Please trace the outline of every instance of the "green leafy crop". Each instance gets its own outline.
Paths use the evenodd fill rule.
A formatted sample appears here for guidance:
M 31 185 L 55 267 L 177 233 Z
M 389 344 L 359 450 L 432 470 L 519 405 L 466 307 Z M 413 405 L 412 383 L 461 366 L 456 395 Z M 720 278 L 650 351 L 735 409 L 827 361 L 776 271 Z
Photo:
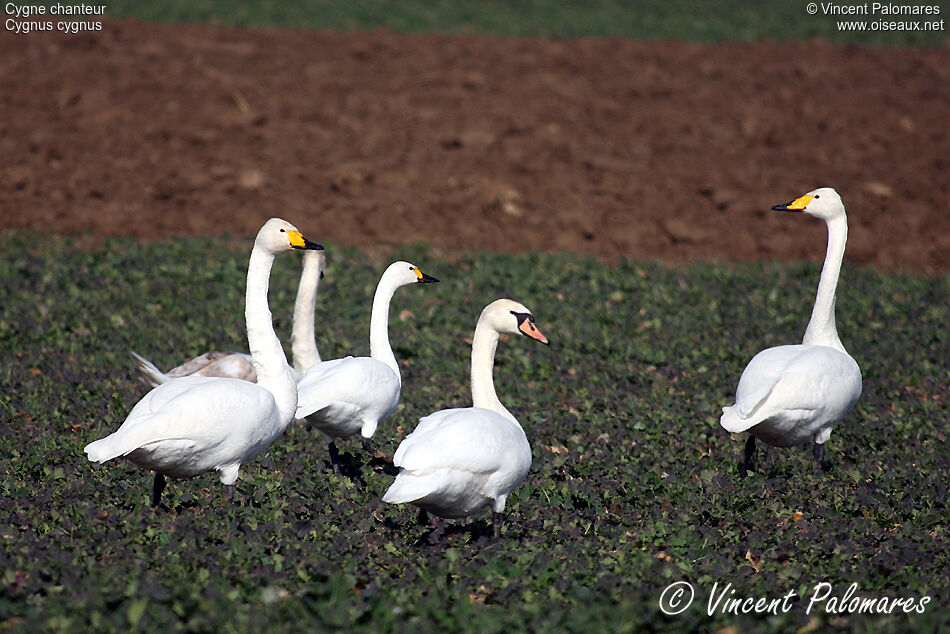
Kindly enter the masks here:
M 404 377 L 403 402 L 374 438 L 387 454 L 431 410 L 469 405 L 468 370 L 471 331 L 482 306 L 502 296 L 526 303 L 553 344 L 549 349 L 520 339 L 500 343 L 494 375 L 499 397 L 521 421 L 532 444 L 534 462 L 528 478 L 510 497 L 503 538 L 491 540 L 487 514 L 434 529 L 416 525 L 414 510 L 379 502 L 392 477 L 351 441 L 339 443 L 347 468 L 341 477 L 329 472 L 325 445 L 318 435 L 296 424 L 265 453 L 243 467 L 234 504 L 227 504 L 214 474 L 168 484 L 164 508 L 149 508 L 150 475 L 122 461 L 92 466 L 81 448 L 116 429 L 145 389 L 132 375 L 128 350 L 137 350 L 165 369 L 210 349 L 244 350 L 243 290 L 248 244 L 216 239 L 141 243 L 113 240 L 79 250 L 69 238 L 0 235 L 0 559 L 0 629 L 12 631 L 585 631 L 710 631 L 721 627 L 770 632 L 831 627 L 870 631 L 933 631 L 949 626 L 950 550 L 947 537 L 947 447 L 950 280 L 882 273 L 845 264 L 836 305 L 841 338 L 864 373 L 864 396 L 827 443 L 829 470 L 816 471 L 809 448 L 762 451 L 758 469 L 743 481 L 736 474 L 744 437 L 730 437 L 717 423 L 747 361 L 763 347 L 799 341 L 809 314 L 820 264 L 662 265 L 634 262 L 609 265 L 570 254 L 466 255 L 447 258 L 419 245 L 395 252 L 443 282 L 395 295 L 389 334 Z M 370 300 L 387 258 L 329 245 L 329 268 L 318 295 L 317 341 L 324 358 L 366 353 Z M 933 597 L 925 614 L 857 615 L 805 609 L 813 587 L 825 581 L 840 595 L 854 582 L 864 597 Z M 786 614 L 706 614 L 711 591 L 728 583 L 742 596 L 780 598 L 792 590 L 798 598 Z M 300 261 L 290 253 L 277 259 L 269 295 L 277 332 L 287 344 Z M 677 617 L 664 615 L 657 605 L 664 588 L 685 580 L 696 588 L 696 603 Z

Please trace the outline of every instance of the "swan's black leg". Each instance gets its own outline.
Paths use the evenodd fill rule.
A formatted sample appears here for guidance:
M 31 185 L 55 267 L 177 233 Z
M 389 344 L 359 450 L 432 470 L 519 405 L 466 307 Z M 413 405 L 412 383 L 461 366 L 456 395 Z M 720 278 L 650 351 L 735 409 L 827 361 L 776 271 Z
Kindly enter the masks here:
M 502 526 L 503 522 L 503 512 L 493 512 L 492 518 L 493 532 L 493 537 L 497 539 L 501 537 Z
M 392 458 L 388 456 L 382 451 L 378 449 L 370 438 L 362 438 L 362 446 L 365 451 L 372 455 L 373 459 L 380 460 L 388 463 L 392 463 Z
M 235 488 L 235 485 L 224 485 L 224 494 L 226 501 L 230 504 L 233 500 Z
M 425 529 L 417 542 L 417 546 L 433 546 L 438 544 L 438 535 L 444 534 L 444 527 L 441 518 L 436 517 L 432 518 L 425 509 L 419 508 L 417 516 L 417 525 Z
M 750 434 L 748 438 L 744 449 L 744 453 L 740 476 L 744 478 L 747 474 L 747 472 L 752 465 L 753 458 L 755 453 L 756 446 L 755 441 L 755 436 Z
M 330 442 L 327 446 L 331 464 L 334 474 L 340 475 L 339 452 L 334 442 Z
M 164 475 L 156 472 L 153 481 L 151 505 L 154 508 L 159 507 L 162 493 L 166 486 L 166 481 Z
M 813 447 L 813 453 L 815 461 L 819 468 L 823 468 L 823 461 L 825 453 L 824 445 L 822 444 L 815 443 Z

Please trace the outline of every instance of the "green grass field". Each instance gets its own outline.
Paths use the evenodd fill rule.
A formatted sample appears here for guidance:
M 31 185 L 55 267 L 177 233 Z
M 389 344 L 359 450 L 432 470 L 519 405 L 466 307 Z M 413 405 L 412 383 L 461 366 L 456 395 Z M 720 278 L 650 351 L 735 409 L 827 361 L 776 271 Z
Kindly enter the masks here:
M 412 0 L 399 1 L 359 0 L 307 0 L 292 2 L 230 2 L 226 0 L 163 0 L 156 2 L 116 0 L 107 4 L 110 17 L 132 15 L 149 21 L 208 22 L 246 26 L 273 26 L 344 30 L 388 27 L 400 31 L 474 32 L 510 37 L 553 37 L 620 36 L 638 39 L 671 39 L 705 42 L 728 40 L 801 40 L 821 38 L 839 42 L 894 46 L 907 45 L 939 45 L 947 42 L 947 25 L 933 30 L 879 30 L 881 21 L 937 22 L 946 17 L 950 8 L 944 0 L 928 3 L 941 8 L 940 15 L 910 17 L 879 14 L 849 18 L 868 21 L 865 32 L 840 30 L 836 23 L 849 17 L 808 13 L 804 0 L 783 0 L 765 3 L 746 0 L 707 2 L 692 0 L 647 0 L 634 3 L 611 0 L 576 2 L 560 0 L 535 0 L 522 2 L 491 0 L 467 2 Z
M 83 445 L 116 429 L 145 389 L 132 376 L 128 350 L 135 349 L 165 368 L 209 349 L 243 349 L 243 280 L 249 243 L 208 239 L 146 244 L 116 240 L 85 248 L 66 238 L 18 234 L 0 235 L 0 504 L 0 626 L 5 631 L 447 631 L 677 631 L 735 626 L 740 631 L 780 632 L 829 627 L 868 631 L 933 631 L 949 627 L 950 552 L 947 535 L 947 445 L 950 278 L 935 280 L 844 266 L 837 311 L 842 340 L 863 368 L 865 394 L 828 443 L 829 470 L 816 472 L 809 448 L 765 451 L 758 471 L 741 481 L 736 474 L 744 437 L 731 437 L 717 425 L 721 406 L 729 404 L 740 372 L 755 351 L 800 339 L 811 307 L 819 263 L 664 266 L 630 262 L 612 266 L 571 255 L 474 255 L 450 259 L 421 245 L 394 253 L 442 279 L 440 284 L 400 289 L 394 300 L 390 333 L 405 379 L 402 404 L 374 437 L 388 453 L 426 412 L 468 404 L 468 339 L 482 305 L 507 295 L 528 305 L 553 343 L 549 349 L 520 338 L 500 344 L 495 374 L 498 394 L 525 426 L 535 460 L 528 478 L 510 497 L 505 535 L 497 542 L 486 537 L 488 515 L 450 525 L 429 545 L 411 510 L 379 502 L 392 477 L 371 467 L 355 441 L 341 443 L 352 472 L 336 477 L 327 468 L 325 447 L 315 434 L 296 426 L 243 470 L 234 504 L 227 505 L 215 475 L 169 484 L 165 510 L 149 508 L 150 475 L 122 461 L 94 467 L 83 456 Z M 367 353 L 369 301 L 385 260 L 330 244 L 330 265 L 318 299 L 317 340 L 324 358 Z M 862 598 L 933 598 L 923 614 L 864 615 L 828 613 L 826 602 L 805 613 L 814 586 L 824 581 L 840 596 L 855 582 Z M 781 598 L 793 591 L 798 600 L 779 616 L 705 613 L 712 589 L 729 583 L 739 597 Z M 287 341 L 300 261 L 294 254 L 279 257 L 272 278 L 271 304 L 279 334 Z M 657 601 L 669 583 L 683 580 L 696 586 L 696 603 L 677 617 L 661 614 Z

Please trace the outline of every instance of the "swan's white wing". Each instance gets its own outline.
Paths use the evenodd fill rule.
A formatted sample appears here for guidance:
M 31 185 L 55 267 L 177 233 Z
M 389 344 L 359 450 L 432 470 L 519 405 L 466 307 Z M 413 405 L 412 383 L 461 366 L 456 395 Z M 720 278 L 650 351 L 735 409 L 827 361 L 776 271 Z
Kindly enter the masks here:
M 491 473 L 505 466 L 508 450 L 524 438 L 523 431 L 504 417 L 489 410 L 474 407 L 442 410 L 421 419 L 418 427 L 401 442 L 394 455 L 394 465 L 418 474 L 425 474 L 441 469 L 455 469 L 477 473 Z
M 450 518 L 463 517 L 488 503 L 502 507 L 507 494 L 524 479 L 531 465 L 530 447 L 520 427 L 495 412 L 478 408 L 466 408 L 439 411 L 422 419 L 416 430 L 402 441 L 394 456 L 394 464 L 402 469 L 382 499 L 389 503 L 415 503 L 441 516 Z
M 736 392 L 736 402 L 732 409 L 736 420 L 741 420 L 745 421 L 753 418 L 765 402 L 792 362 L 798 355 L 800 346 L 781 346 L 764 350 L 755 355 L 743 371 Z
M 736 405 L 724 408 L 721 425 L 730 432 L 742 432 L 768 419 L 778 417 L 788 424 L 835 421 L 840 420 L 851 408 L 861 394 L 861 377 L 857 364 L 846 354 L 826 346 L 792 345 L 766 349 L 755 356 L 743 372 L 736 393 Z
M 256 454 L 262 444 L 265 448 L 280 427 L 273 395 L 257 385 L 242 380 L 210 377 L 184 377 L 167 382 L 152 390 L 138 402 L 120 428 L 109 436 L 89 444 L 85 449 L 90 461 L 103 462 L 148 447 L 155 448 L 163 443 L 174 443 L 174 453 L 197 453 L 215 457 L 222 462 L 235 461 L 240 462 Z M 162 461 L 168 461 L 171 456 L 163 456 Z
M 335 406 L 355 412 L 367 410 L 389 414 L 398 402 L 400 391 L 400 380 L 387 365 L 369 357 L 347 357 L 315 364 L 298 382 L 298 402 L 296 418 L 304 418 L 330 406 Z

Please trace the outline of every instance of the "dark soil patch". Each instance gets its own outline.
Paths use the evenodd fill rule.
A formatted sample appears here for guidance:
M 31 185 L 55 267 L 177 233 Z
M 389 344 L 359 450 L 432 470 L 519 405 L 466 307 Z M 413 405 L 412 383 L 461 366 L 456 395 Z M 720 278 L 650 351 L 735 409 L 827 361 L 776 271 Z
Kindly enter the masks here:
M 252 235 L 267 216 L 284 216 L 318 239 L 359 246 L 420 241 L 453 250 L 573 250 L 607 258 L 683 260 L 822 257 L 824 227 L 767 210 L 817 186 L 832 185 L 842 193 L 852 221 L 848 258 L 859 264 L 936 273 L 948 271 L 950 217 L 945 211 L 950 177 L 950 49 L 885 50 L 820 43 L 738 43 L 715 45 L 613 40 L 503 40 L 477 36 L 246 30 L 203 25 L 156 25 L 124 20 L 107 22 L 99 35 L 38 34 L 0 37 L 0 228 L 142 237 L 221 234 Z

